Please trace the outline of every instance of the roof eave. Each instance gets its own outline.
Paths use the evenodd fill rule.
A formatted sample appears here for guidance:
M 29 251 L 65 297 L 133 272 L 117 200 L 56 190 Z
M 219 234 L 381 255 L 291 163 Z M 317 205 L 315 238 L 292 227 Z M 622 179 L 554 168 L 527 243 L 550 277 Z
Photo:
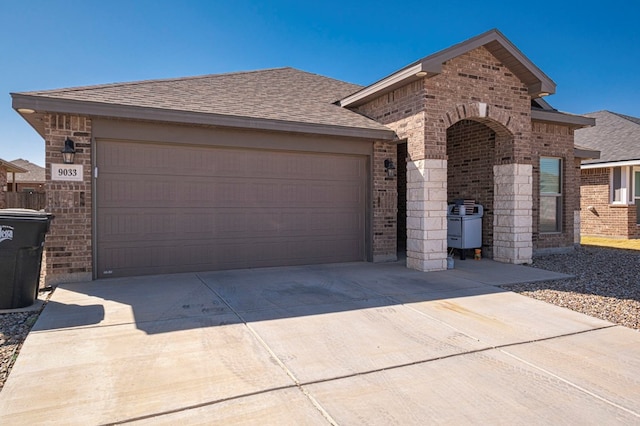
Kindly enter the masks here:
M 14 93 L 12 107 L 17 110 L 27 108 L 37 112 L 33 114 L 18 113 L 26 120 L 44 137 L 44 127 L 33 121 L 38 115 L 44 112 L 128 119 L 214 126 L 257 130 L 276 131 L 382 140 L 393 140 L 397 138 L 394 132 L 390 129 L 372 129 L 334 125 L 328 125 L 257 118 L 219 114 L 184 111 L 94 102 L 51 98 L 24 94 Z
M 574 146 L 574 156 L 575 158 L 579 158 L 585 160 L 595 160 L 600 158 L 600 156 L 601 152 L 598 150 L 590 149 L 582 147 L 576 146 Z
M 556 92 L 556 84 L 534 64 L 501 33 L 497 29 L 493 29 L 463 42 L 426 57 L 409 65 L 373 84 L 341 100 L 340 105 L 344 107 L 356 107 L 374 98 L 419 79 L 432 77 L 441 73 L 443 63 L 479 47 L 497 42 L 510 58 L 521 64 L 529 73 L 535 77 L 536 81 L 527 85 L 529 95 L 535 98 L 552 94 Z M 425 75 L 417 76 L 417 72 L 425 72 Z
M 7 171 L 7 172 L 14 173 L 26 173 L 29 171 L 25 169 L 14 164 L 9 161 L 4 160 L 0 159 L 0 166 L 4 167 Z
M 395 89 L 421 79 L 425 76 L 418 76 L 415 74 L 422 72 L 427 72 L 421 62 L 407 67 L 371 85 L 366 87 L 355 93 L 339 101 L 339 105 L 343 107 L 356 107 L 382 94 L 387 93 Z
M 576 129 L 595 126 L 595 119 L 588 117 L 563 113 L 555 111 L 532 109 L 531 112 L 531 116 L 532 120 L 549 122 L 568 125 L 573 128 Z
M 596 162 L 589 162 L 581 164 L 581 169 L 586 169 L 607 168 L 611 167 L 634 166 L 640 166 L 640 159 L 635 159 L 631 160 L 610 161 Z

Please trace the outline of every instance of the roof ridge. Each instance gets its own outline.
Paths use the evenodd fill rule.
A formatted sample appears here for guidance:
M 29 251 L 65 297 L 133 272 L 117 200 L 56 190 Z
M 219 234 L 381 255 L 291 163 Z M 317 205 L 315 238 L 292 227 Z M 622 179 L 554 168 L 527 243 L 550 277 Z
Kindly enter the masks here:
M 55 93 L 66 93 L 90 90 L 98 90 L 113 87 L 121 87 L 136 86 L 144 84 L 180 81 L 189 81 L 214 77 L 244 74 L 257 73 L 267 71 L 274 71 L 292 69 L 296 69 L 288 66 L 286 67 L 280 67 L 263 69 L 257 70 L 239 71 L 216 74 L 205 74 L 197 76 L 192 76 L 165 78 L 140 80 L 129 82 L 120 82 L 108 83 L 84 86 L 76 86 L 72 87 L 46 90 L 39 90 L 24 92 L 18 92 L 21 94 L 32 94 Z
M 640 125 L 640 118 L 611 111 L 606 111 L 612 114 L 613 114 L 631 122 L 637 125 Z

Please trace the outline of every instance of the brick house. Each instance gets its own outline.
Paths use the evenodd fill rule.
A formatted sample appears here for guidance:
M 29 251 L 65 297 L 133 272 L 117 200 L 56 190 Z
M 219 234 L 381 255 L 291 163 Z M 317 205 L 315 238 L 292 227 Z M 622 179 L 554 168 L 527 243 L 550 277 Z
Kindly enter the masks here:
M 581 168 L 581 235 L 611 237 L 629 239 L 640 238 L 640 118 L 633 117 L 608 111 L 600 111 L 585 115 L 596 120 L 596 127 L 584 129 L 576 132 L 575 138 L 578 145 L 601 152 L 600 158 L 583 161 Z
M 45 178 L 45 169 L 42 167 L 27 160 L 21 159 L 11 160 L 11 163 L 25 170 L 25 172 L 16 175 L 15 182 L 9 184 L 9 190 L 17 192 L 35 192 L 40 193 L 44 192 Z
M 0 209 L 7 208 L 6 197 L 6 192 L 12 190 L 11 186 L 15 184 L 16 178 L 16 174 L 19 174 L 27 172 L 25 169 L 6 160 L 0 159 Z
M 14 108 L 43 136 L 46 145 L 47 209 L 56 215 L 46 245 L 48 283 L 106 277 L 207 270 L 352 261 L 393 261 L 405 247 L 408 267 L 424 271 L 447 269 L 446 207 L 453 199 L 473 199 L 485 206 L 482 243 L 484 254 L 507 263 L 529 263 L 537 250 L 573 247 L 579 212 L 579 151 L 574 150 L 574 130 L 593 124 L 593 119 L 557 112 L 541 99 L 555 92 L 555 84 L 496 29 L 414 62 L 366 88 L 289 68 L 11 94 Z M 66 139 L 74 140 L 77 180 L 60 179 L 61 150 Z

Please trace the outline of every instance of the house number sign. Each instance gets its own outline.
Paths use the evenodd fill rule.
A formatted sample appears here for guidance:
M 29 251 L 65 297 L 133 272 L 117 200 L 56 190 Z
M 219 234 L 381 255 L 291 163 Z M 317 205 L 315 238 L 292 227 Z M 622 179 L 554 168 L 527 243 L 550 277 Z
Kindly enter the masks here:
M 67 164 L 52 164 L 51 177 L 51 181 L 72 181 L 83 182 L 83 165 Z

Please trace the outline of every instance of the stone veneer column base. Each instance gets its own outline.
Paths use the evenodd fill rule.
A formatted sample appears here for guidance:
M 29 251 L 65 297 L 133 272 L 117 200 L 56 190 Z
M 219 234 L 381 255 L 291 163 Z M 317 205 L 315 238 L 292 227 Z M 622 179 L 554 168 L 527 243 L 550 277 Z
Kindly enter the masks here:
M 533 184 L 533 172 L 532 165 L 526 164 L 508 164 L 494 166 L 494 235 L 493 257 L 497 261 L 516 264 L 531 263 L 533 255 L 532 230 Z
M 446 216 L 447 198 L 447 160 L 423 159 L 425 160 L 407 161 L 407 267 L 421 271 L 437 271 L 446 269 L 447 243 L 447 220 Z

